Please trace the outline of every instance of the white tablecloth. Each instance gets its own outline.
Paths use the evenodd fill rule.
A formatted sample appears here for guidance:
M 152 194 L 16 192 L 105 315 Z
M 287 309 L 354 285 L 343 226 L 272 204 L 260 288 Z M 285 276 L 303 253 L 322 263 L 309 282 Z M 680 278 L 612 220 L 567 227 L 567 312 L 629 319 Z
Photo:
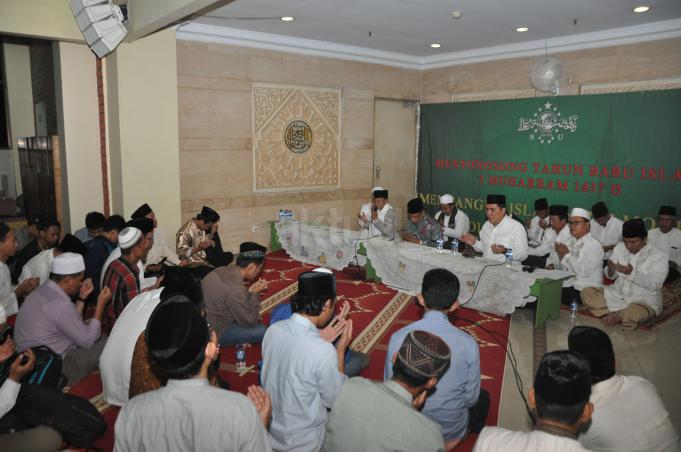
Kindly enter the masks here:
M 299 261 L 313 265 L 321 266 L 341 271 L 354 261 L 357 250 L 359 240 L 368 238 L 368 231 L 354 231 L 318 224 L 291 221 L 274 223 L 281 245 L 291 257 Z
M 478 286 L 473 298 L 464 306 L 474 309 L 500 315 L 512 313 L 514 309 L 536 299 L 530 295 L 530 288 L 538 278 L 561 279 L 571 275 L 565 272 L 536 270 L 532 273 L 522 272 L 520 263 L 515 263 L 510 269 L 504 265 L 488 266 L 499 263 L 480 258 L 466 258 L 460 255 L 453 255 L 449 250 L 439 255 L 435 249 L 406 242 L 393 241 L 381 238 L 372 238 L 363 242 L 367 252 L 367 256 L 383 283 L 398 290 L 412 294 L 420 293 L 423 276 L 428 270 L 435 268 L 445 268 L 458 276 L 461 286 L 459 300 L 462 305 L 470 298 L 476 285 Z

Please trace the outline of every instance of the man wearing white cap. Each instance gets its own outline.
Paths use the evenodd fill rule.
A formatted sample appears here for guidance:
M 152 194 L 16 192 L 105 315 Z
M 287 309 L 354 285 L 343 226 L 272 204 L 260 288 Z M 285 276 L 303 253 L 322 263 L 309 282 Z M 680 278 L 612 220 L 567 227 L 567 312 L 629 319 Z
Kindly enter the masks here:
M 582 208 L 573 208 L 570 214 L 569 231 L 576 241 L 569 247 L 564 243 L 555 243 L 555 250 L 560 260 L 560 269 L 574 273 L 575 277 L 563 282 L 561 301 L 565 304 L 571 304 L 572 300 L 580 301 L 582 290 L 589 287 L 598 288 L 602 286 L 602 264 L 604 252 L 601 245 L 590 233 L 590 215 L 588 211 Z
M 54 258 L 50 279 L 28 296 L 18 313 L 15 328 L 15 337 L 19 351 L 38 346 L 46 346 L 56 353 L 63 356 L 62 371 L 71 385 L 98 368 L 99 357 L 106 341 L 105 336 L 100 339 L 101 323 L 105 308 L 111 297 L 111 292 L 107 289 L 103 289 L 97 299 L 94 317 L 88 322 L 84 322 L 82 317 L 85 301 L 94 288 L 91 280 L 82 281 L 85 267 L 82 255 L 71 253 L 64 253 Z M 77 296 L 77 303 L 73 303 L 72 298 Z
M 444 238 L 447 240 L 445 247 L 449 248 L 453 239 L 461 240 L 461 236 L 469 231 L 470 222 L 467 214 L 460 210 L 455 206 L 453 196 L 449 194 L 445 194 L 439 198 L 441 210 L 435 214 L 434 218 L 440 225 L 442 229 Z
M 370 229 L 372 222 L 372 213 L 375 207 L 374 198 L 374 192 L 381 191 L 385 188 L 377 186 L 372 189 L 372 201 L 368 203 L 363 204 L 358 215 L 358 220 L 359 226 L 363 229 Z

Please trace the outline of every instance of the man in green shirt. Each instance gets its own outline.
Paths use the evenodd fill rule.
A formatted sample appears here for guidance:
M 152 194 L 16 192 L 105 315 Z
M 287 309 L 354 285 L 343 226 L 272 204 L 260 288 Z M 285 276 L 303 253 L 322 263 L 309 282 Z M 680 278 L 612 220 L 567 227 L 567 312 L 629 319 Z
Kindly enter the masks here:
M 423 201 L 419 198 L 414 198 L 407 203 L 408 220 L 405 227 L 406 231 L 402 233 L 402 239 L 409 242 L 426 246 L 435 247 L 438 239 L 442 239 L 442 231 L 437 221 L 425 212 Z
M 399 350 L 393 357 L 393 378 L 380 384 L 361 377 L 352 378 L 345 383 L 333 407 L 326 427 L 325 448 L 326 452 L 338 452 L 364 450 L 371 451 L 389 450 L 394 451 L 444 451 L 444 443 L 440 426 L 419 412 L 431 390 L 450 365 L 451 353 L 449 348 L 441 338 L 424 331 L 413 331 L 408 334 Z

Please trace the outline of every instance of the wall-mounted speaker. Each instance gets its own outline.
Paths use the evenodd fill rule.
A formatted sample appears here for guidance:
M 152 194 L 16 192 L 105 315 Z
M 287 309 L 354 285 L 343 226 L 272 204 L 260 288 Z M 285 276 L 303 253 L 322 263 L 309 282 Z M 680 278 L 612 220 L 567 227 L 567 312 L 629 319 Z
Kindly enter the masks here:
M 111 0 L 70 0 L 70 4 L 73 14 L 82 33 L 89 47 L 100 59 L 115 49 L 123 39 L 127 33 L 127 31 L 123 23 L 125 19 L 124 15 L 119 6 L 112 3 Z

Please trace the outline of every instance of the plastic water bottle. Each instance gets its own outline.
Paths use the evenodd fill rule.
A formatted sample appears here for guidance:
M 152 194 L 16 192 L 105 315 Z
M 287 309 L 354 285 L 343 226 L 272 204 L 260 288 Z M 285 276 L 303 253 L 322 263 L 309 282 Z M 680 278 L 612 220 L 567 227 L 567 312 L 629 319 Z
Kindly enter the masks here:
M 576 322 L 576 313 L 578 309 L 578 303 L 575 297 L 571 300 L 570 307 L 570 321 L 573 326 Z
M 437 253 L 441 254 L 443 253 L 444 245 L 444 241 L 442 238 L 438 238 L 440 239 L 437 239 L 436 244 Z
M 457 255 L 459 244 L 459 243 L 458 239 L 454 238 L 453 237 L 451 244 L 451 250 L 453 255 Z
M 278 218 L 278 219 L 280 223 L 283 222 L 283 209 L 279 209 Z
M 246 348 L 247 348 L 246 344 L 236 344 L 236 367 L 238 371 L 243 371 L 246 367 Z
M 505 255 L 506 263 L 506 267 L 509 268 L 511 267 L 513 258 L 513 252 L 511 248 L 507 248 L 506 251 Z

